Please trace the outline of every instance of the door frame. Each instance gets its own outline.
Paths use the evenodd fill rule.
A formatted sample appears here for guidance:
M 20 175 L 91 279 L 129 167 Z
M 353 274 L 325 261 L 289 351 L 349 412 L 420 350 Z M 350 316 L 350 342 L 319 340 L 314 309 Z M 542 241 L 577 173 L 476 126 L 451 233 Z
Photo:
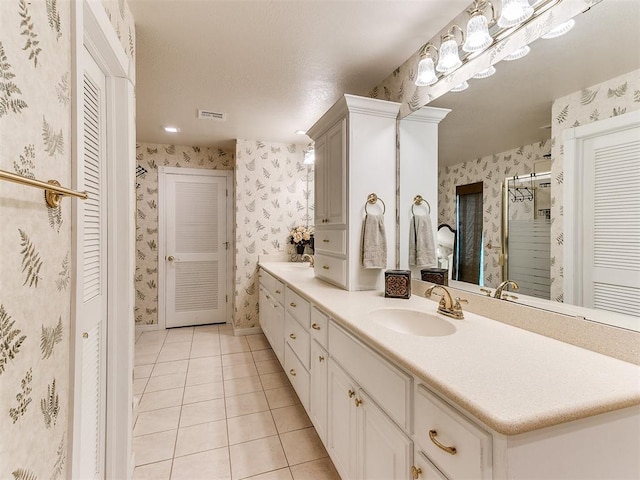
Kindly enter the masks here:
M 77 185 L 77 167 L 82 161 L 82 127 L 79 123 L 83 117 L 83 100 L 82 96 L 83 72 L 82 55 L 85 47 L 106 75 L 107 93 L 106 179 L 107 223 L 106 239 L 107 245 L 107 301 L 105 369 L 106 373 L 106 406 L 104 469 L 104 478 L 132 478 L 134 465 L 132 444 L 133 390 L 134 289 L 135 249 L 135 191 L 134 187 L 135 157 L 135 65 L 127 56 L 107 16 L 102 2 L 95 0 L 76 0 L 71 6 L 72 116 L 72 184 Z M 70 344 L 70 377 L 73 383 L 70 409 L 71 417 L 69 424 L 71 478 L 78 477 L 80 442 L 81 363 L 82 342 L 80 329 L 76 328 L 78 299 L 76 295 L 78 279 L 73 274 L 72 281 Z M 72 252 L 73 272 L 77 271 L 79 240 L 79 231 L 75 228 L 72 237 Z M 78 225 L 77 208 L 72 208 L 72 225 Z
M 234 193 L 233 170 L 202 169 L 175 167 L 158 167 L 158 326 L 158 330 L 166 330 L 166 307 L 165 294 L 166 284 L 165 280 L 166 270 L 166 264 L 164 260 L 166 256 L 166 222 L 165 217 L 167 205 L 166 184 L 167 175 L 176 174 L 197 176 L 224 177 L 226 184 L 226 205 L 225 209 L 227 234 L 229 245 L 226 251 L 226 287 L 230 299 L 226 303 L 225 318 L 227 318 L 227 324 L 231 324 L 231 316 L 234 296 L 232 292 L 233 282 L 233 258 L 232 253 L 235 249 L 233 230 L 233 217 L 232 212 Z

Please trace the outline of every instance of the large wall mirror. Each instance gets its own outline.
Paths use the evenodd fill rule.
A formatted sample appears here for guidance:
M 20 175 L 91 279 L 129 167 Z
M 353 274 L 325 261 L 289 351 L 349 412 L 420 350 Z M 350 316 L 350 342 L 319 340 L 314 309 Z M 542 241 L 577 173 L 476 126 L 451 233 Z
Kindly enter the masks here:
M 427 105 L 452 110 L 439 124 L 437 215 L 432 217 L 433 225 L 447 224 L 457 230 L 460 186 L 483 183 L 483 203 L 481 213 L 482 236 L 479 253 L 480 269 L 472 283 L 454 283 L 477 293 L 481 287 L 496 288 L 503 280 L 519 278 L 522 286 L 518 301 L 543 308 L 587 317 L 640 331 L 639 312 L 584 315 L 584 309 L 572 309 L 563 303 L 562 253 L 563 249 L 563 182 L 575 180 L 564 178 L 562 163 L 564 130 L 640 109 L 640 3 L 636 0 L 603 0 L 575 18 L 575 27 L 564 36 L 553 39 L 539 39 L 532 43 L 530 53 L 516 61 L 502 61 L 495 65 L 497 72 L 488 78 L 469 80 L 469 88 L 459 92 L 450 92 Z M 531 263 L 532 252 L 540 250 L 539 259 Z M 400 217 L 406 216 L 402 209 L 407 207 L 401 204 Z M 400 245 L 406 240 L 400 231 Z

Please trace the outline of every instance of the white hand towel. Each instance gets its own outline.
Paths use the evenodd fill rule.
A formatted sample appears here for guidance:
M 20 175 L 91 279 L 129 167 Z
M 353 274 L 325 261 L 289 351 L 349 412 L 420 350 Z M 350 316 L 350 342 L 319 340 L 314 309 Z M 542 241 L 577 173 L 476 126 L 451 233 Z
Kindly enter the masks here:
M 367 214 L 364 221 L 363 230 L 362 257 L 362 264 L 364 268 L 377 269 L 386 268 L 387 264 L 387 249 L 383 215 L 373 215 Z
M 409 265 L 417 267 L 434 267 L 438 264 L 434 239 L 430 217 L 425 215 L 413 215 L 410 222 L 409 247 Z

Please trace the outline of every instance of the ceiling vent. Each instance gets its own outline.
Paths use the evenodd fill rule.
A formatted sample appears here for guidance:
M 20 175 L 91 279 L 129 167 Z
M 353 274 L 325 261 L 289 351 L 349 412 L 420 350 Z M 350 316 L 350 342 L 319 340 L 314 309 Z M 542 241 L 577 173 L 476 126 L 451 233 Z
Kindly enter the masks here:
M 198 110 L 198 117 L 199 119 L 219 121 L 222 122 L 226 121 L 227 115 L 226 113 L 204 110 Z

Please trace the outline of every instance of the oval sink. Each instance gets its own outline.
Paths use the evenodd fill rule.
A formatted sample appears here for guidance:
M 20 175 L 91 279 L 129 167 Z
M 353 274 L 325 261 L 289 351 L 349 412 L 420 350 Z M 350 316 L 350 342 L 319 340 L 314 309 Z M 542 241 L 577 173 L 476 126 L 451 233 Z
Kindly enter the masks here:
M 370 312 L 371 319 L 379 325 L 399 333 L 420 336 L 444 336 L 452 334 L 456 331 L 456 327 L 448 321 L 435 315 L 412 309 L 390 308 L 382 308 Z

